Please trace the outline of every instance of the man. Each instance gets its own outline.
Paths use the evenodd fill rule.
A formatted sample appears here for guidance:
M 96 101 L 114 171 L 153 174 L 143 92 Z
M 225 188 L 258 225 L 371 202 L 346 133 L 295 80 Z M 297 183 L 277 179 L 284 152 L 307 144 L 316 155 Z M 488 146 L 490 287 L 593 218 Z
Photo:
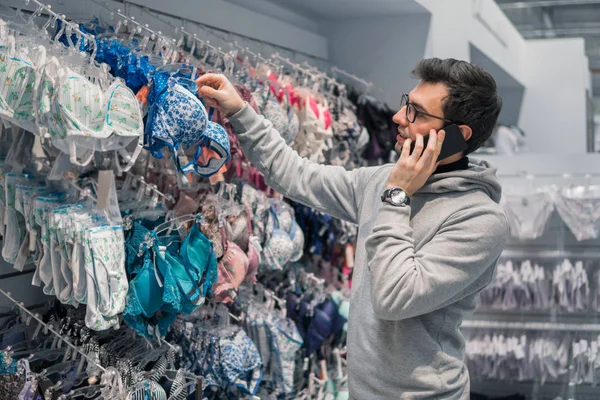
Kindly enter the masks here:
M 464 362 L 464 339 L 459 330 L 462 320 L 474 311 L 477 294 L 491 282 L 496 262 L 508 238 L 508 224 L 499 204 L 501 189 L 493 170 L 487 163 L 468 159 L 466 155 L 479 147 L 491 134 L 501 109 L 501 100 L 497 93 L 494 79 L 482 69 L 467 62 L 454 60 L 426 59 L 419 63 L 412 74 L 421 80 L 408 96 L 403 96 L 403 106 L 393 119 L 399 126 L 395 149 L 401 155 L 397 163 L 346 171 L 342 167 L 318 165 L 298 156 L 263 117 L 257 115 L 238 95 L 230 83 L 222 75 L 207 75 L 198 79 L 199 92 L 206 102 L 229 115 L 245 154 L 264 175 L 269 185 L 289 198 L 339 218 L 359 224 L 359 229 L 348 331 L 348 362 L 350 398 L 364 400 L 395 399 L 469 399 L 469 377 Z M 468 145 L 467 151 L 436 163 L 446 133 L 441 129 L 451 123 L 457 123 Z M 395 196 L 382 201 L 385 189 L 396 189 Z M 429 137 L 427 148 L 423 144 L 426 133 Z M 410 146 L 414 141 L 417 145 L 410 155 Z

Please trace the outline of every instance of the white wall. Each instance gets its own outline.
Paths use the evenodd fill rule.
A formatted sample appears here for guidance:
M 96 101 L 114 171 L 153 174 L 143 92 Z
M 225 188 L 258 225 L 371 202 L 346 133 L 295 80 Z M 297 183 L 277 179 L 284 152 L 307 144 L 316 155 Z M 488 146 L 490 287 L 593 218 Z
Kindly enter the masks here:
M 273 44 L 304 55 L 306 59 L 316 58 L 322 60 L 328 60 L 327 38 L 317 33 L 317 24 L 313 21 L 274 5 L 269 14 L 265 14 L 266 3 L 262 0 L 248 0 L 262 12 L 250 10 L 250 3 L 246 3 L 242 6 L 233 3 L 242 3 L 238 0 L 168 0 L 131 0 L 125 3 L 109 0 L 102 0 L 97 3 L 103 3 L 112 10 L 122 9 L 127 15 L 135 17 L 137 21 L 149 24 L 150 28 L 174 36 L 174 27 L 184 26 L 193 33 L 198 33 L 201 38 L 210 40 L 217 45 L 225 47 L 228 43 L 216 37 L 212 37 L 192 22 L 198 22 L 252 39 Z M 45 0 L 44 3 L 51 5 L 53 10 L 75 20 L 85 20 L 98 15 L 108 21 L 110 12 L 100 5 L 88 0 Z M 255 51 L 261 51 L 269 55 L 277 48 L 258 44 L 249 40 L 246 44 L 242 37 L 233 36 L 240 44 L 249 46 Z M 3 4 L 19 7 L 33 11 L 37 8 L 32 2 L 26 6 L 22 0 L 2 0 Z
M 427 0 L 416 0 L 432 13 L 425 55 L 429 57 L 452 57 L 471 61 L 469 47 L 474 47 L 480 50 L 507 75 L 515 81 L 517 85 L 499 83 L 500 90 L 504 93 L 506 110 L 502 117 L 508 120 L 518 117 L 519 124 L 527 134 L 529 150 L 538 153 L 586 153 L 586 116 L 585 91 L 591 87 L 589 69 L 583 39 L 561 39 L 534 41 L 525 41 L 493 0 L 455 0 L 449 1 Z M 515 100 L 521 100 L 520 85 L 525 87 L 521 112 L 516 114 Z M 496 78 L 502 74 L 492 73 Z
M 260 13 L 267 16 L 280 20 L 302 29 L 313 32 L 317 32 L 319 28 L 318 20 L 308 18 L 292 11 L 280 5 L 268 0 L 224 0 L 230 3 L 235 4 L 251 11 Z
M 271 43 L 324 59 L 328 58 L 327 40 L 317 33 L 300 28 L 285 21 L 221 0 L 197 0 L 193 1 L 185 0 L 130 0 L 130 2 L 180 18 L 184 18 L 191 21 L 196 21 L 228 31 Z
M 431 12 L 432 16 L 425 53 L 425 57 L 454 58 L 470 61 L 470 43 L 485 52 L 488 57 L 516 80 L 523 83 L 523 70 L 522 63 L 526 55 L 526 48 L 524 39 L 493 0 L 454 0 L 450 1 L 430 0 L 416 0 Z
M 597 173 L 600 169 L 600 157 L 596 154 L 566 154 L 559 157 L 555 154 L 522 154 L 511 156 L 489 156 L 477 155 L 476 158 L 482 158 L 488 161 L 497 168 L 500 175 L 511 174 L 529 173 L 535 175 L 555 175 L 558 177 L 565 173 L 570 174 L 576 174 Z
M 584 39 L 571 39 L 533 40 L 527 42 L 527 62 L 525 66 L 525 74 L 526 90 L 519 124 L 527 135 L 528 146 L 532 152 L 540 153 L 563 154 L 586 153 L 586 96 L 585 91 L 589 86 L 589 71 L 586 75 L 587 59 L 585 52 Z
M 331 63 L 340 67 L 371 82 L 376 86 L 382 89 L 385 93 L 373 92 L 374 96 L 386 102 L 390 107 L 395 108 L 399 106 L 402 93 L 412 90 L 416 83 L 411 77 L 410 73 L 419 60 L 423 59 L 426 38 L 431 16 L 424 14 L 406 14 L 397 16 L 383 17 L 376 17 L 330 22 L 323 26 L 321 31 L 329 39 L 329 51 Z
M 521 111 L 525 88 L 523 84 L 519 82 L 507 73 L 497 64 L 493 61 L 483 52 L 475 46 L 471 44 L 470 49 L 471 62 L 483 68 L 494 77 L 497 84 L 498 92 L 503 100 L 503 106 L 502 111 L 499 117 L 499 122 L 506 125 L 516 125 L 518 124 Z

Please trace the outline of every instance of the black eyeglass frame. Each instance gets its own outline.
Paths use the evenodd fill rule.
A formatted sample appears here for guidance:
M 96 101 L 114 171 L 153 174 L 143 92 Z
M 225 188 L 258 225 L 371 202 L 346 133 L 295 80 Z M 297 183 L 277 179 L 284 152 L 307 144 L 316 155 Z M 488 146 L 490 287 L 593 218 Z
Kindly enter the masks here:
M 454 124 L 461 125 L 459 122 L 442 117 L 437 116 L 420 110 L 412 103 L 410 102 L 408 94 L 403 94 L 401 100 L 401 108 L 406 106 L 406 117 L 409 123 L 414 123 L 419 114 L 446 122 L 450 124 Z M 413 108 L 415 113 L 412 121 L 409 117 L 409 107 Z

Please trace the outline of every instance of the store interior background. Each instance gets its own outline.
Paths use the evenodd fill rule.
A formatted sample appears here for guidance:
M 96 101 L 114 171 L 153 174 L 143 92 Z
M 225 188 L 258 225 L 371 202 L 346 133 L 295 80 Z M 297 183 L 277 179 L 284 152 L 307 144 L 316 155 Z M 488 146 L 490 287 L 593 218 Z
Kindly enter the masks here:
M 528 152 L 509 156 L 483 156 L 497 167 L 505 185 L 596 183 L 600 180 L 600 82 L 600 1 L 570 0 L 526 1 L 500 0 L 153 0 L 49 0 L 53 10 L 75 20 L 85 20 L 95 16 L 110 18 L 108 9 L 119 10 L 156 30 L 178 38 L 174 28 L 179 26 L 216 46 L 227 49 L 235 42 L 267 57 L 276 52 L 296 63 L 307 63 L 325 72 L 336 66 L 372 83 L 369 93 L 395 109 L 399 104 L 401 94 L 410 91 L 416 83 L 409 74 L 417 62 L 424 57 L 459 58 L 481 65 L 495 77 L 505 103 L 499 122 L 519 126 L 526 134 Z M 591 252 L 600 250 L 600 240 L 577 242 L 559 218 L 554 216 L 546 235 L 534 242 L 510 244 L 516 249 L 551 248 L 575 252 Z M 40 289 L 30 285 L 32 269 L 19 274 L 0 260 L 0 271 L 4 287 L 9 287 L 30 305 L 46 300 Z M 483 320 L 599 323 L 595 313 L 575 317 L 543 314 L 529 315 L 518 313 L 477 313 L 474 318 Z M 562 393 L 567 384 L 560 388 L 535 383 L 473 382 L 473 389 L 489 395 L 506 395 L 516 391 Z M 3 4 L 34 12 L 35 4 L 25 5 L 23 0 L 1 0 Z M 332 72 L 337 79 L 363 90 L 360 84 Z M 598 393 L 598 389 L 577 387 L 570 390 Z

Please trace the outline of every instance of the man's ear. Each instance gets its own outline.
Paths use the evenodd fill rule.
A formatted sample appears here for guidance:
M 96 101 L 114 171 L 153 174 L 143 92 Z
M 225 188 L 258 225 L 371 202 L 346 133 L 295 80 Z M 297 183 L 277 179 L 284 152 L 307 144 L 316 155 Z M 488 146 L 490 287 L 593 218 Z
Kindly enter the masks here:
M 471 127 L 470 127 L 467 125 L 459 125 L 459 128 L 466 142 L 467 141 L 471 138 L 473 132 L 472 131 Z

